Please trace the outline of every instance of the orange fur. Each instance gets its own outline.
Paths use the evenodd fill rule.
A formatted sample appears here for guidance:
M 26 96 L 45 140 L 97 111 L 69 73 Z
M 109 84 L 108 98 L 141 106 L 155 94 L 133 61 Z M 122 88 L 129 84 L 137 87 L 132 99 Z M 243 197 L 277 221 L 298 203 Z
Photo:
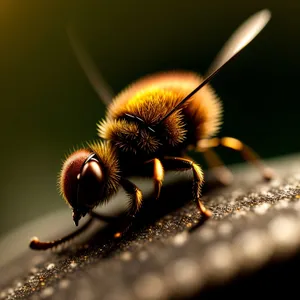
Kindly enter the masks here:
M 194 72 L 176 72 L 160 73 L 144 77 L 132 84 L 126 89 L 116 96 L 114 100 L 108 108 L 107 118 L 98 125 L 98 133 L 103 139 L 116 140 L 118 146 L 126 150 L 132 150 L 129 141 L 132 141 L 137 133 L 136 129 L 130 126 L 126 128 L 124 121 L 115 120 L 127 113 L 139 117 L 145 121 L 148 126 L 154 125 L 161 119 L 187 95 L 202 82 L 202 78 L 195 73 Z M 221 123 L 221 104 L 210 85 L 206 85 L 188 101 L 185 104 L 182 109 L 173 114 L 163 122 L 167 133 L 167 144 L 174 146 L 185 140 L 186 134 L 184 127 L 183 118 L 188 121 L 193 128 L 194 134 L 193 141 L 197 141 L 203 138 L 207 138 L 216 134 Z M 140 145 L 155 151 L 158 141 L 151 140 L 148 136 L 146 140 L 139 134 Z M 125 143 L 119 141 L 120 136 Z M 139 151 L 138 147 L 135 151 Z M 128 139 L 127 144 L 125 139 Z
M 116 120 L 116 118 L 127 113 L 143 119 L 148 126 L 154 125 L 181 99 L 176 92 L 153 88 L 150 88 L 137 93 L 122 106 L 118 108 L 118 114 L 113 118 L 101 122 L 98 126 L 99 135 L 105 139 L 113 141 L 117 147 L 125 151 L 130 151 L 134 153 L 141 151 L 148 153 L 154 153 L 162 143 L 146 129 L 142 128 L 134 123 L 130 123 L 125 120 Z M 170 116 L 164 123 L 165 134 L 165 141 L 167 145 L 175 146 L 184 140 L 186 131 L 182 120 L 182 116 L 179 111 Z
M 158 149 L 159 145 L 159 141 L 145 130 L 140 130 L 137 124 L 128 123 L 126 120 L 115 120 L 106 124 L 104 120 L 98 127 L 99 134 L 109 140 L 114 141 L 114 145 L 119 149 L 126 152 L 131 152 L 135 154 L 139 151 L 154 152 Z

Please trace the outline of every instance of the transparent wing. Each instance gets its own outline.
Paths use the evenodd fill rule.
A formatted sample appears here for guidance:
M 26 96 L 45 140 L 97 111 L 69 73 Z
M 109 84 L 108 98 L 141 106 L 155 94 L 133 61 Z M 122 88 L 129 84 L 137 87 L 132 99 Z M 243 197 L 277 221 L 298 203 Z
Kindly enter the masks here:
M 204 86 L 226 65 L 249 43 L 254 39 L 259 32 L 263 29 L 270 19 L 271 15 L 269 10 L 265 9 L 258 12 L 253 15 L 244 22 L 233 34 L 225 44 L 221 51 L 219 53 L 206 74 L 202 83 L 197 87 L 189 94 L 160 121 L 159 124 L 161 123 L 177 110 L 181 108 L 184 103 L 188 100 L 195 94 Z
M 267 8 L 256 13 L 249 18 L 243 23 L 238 28 L 231 36 L 224 45 L 217 55 L 207 72 L 207 78 L 212 73 L 213 73 L 234 56 L 240 51 L 257 36 L 259 32 L 263 29 L 270 19 L 271 17 L 271 12 Z
M 73 50 L 78 61 L 84 71 L 92 86 L 102 101 L 107 105 L 110 103 L 112 98 L 113 98 L 114 94 L 110 86 L 106 82 L 99 71 L 94 62 L 88 54 L 85 49 L 80 40 L 75 33 L 72 27 L 70 25 L 67 29 L 67 33 Z

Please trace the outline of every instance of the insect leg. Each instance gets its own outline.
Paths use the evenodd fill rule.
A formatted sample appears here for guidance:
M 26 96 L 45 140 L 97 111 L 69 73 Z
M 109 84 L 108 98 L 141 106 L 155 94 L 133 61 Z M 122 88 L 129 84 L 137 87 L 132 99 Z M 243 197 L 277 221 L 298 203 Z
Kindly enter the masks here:
M 267 167 L 263 162 L 257 153 L 247 145 L 240 141 L 240 140 L 230 137 L 223 137 L 225 138 L 220 138 L 204 139 L 199 141 L 197 145 L 198 150 L 199 149 L 204 149 L 204 150 L 201 151 L 205 151 L 205 149 L 219 146 L 221 146 L 235 150 L 240 152 L 242 156 L 246 161 L 250 162 L 256 166 L 260 171 L 262 175 L 265 180 L 269 180 L 273 178 L 274 174 L 273 170 Z
M 45 250 L 53 248 L 58 246 L 74 238 L 79 235 L 87 229 L 91 224 L 94 219 L 97 219 L 107 223 L 114 222 L 119 219 L 120 219 L 120 217 L 114 216 L 110 216 L 102 215 L 93 211 L 89 213 L 91 217 L 84 225 L 77 230 L 71 233 L 60 239 L 48 242 L 42 242 L 36 237 L 32 238 L 29 245 L 31 249 L 38 250 Z
M 201 193 L 201 186 L 204 180 L 203 177 L 203 173 L 200 167 L 195 163 L 192 160 L 179 157 L 164 157 L 162 161 L 164 166 L 166 170 L 181 170 L 183 171 L 188 170 L 192 170 L 193 172 L 194 182 L 193 189 L 194 197 L 196 198 L 199 209 L 202 214 L 206 217 L 211 217 L 212 213 L 209 209 L 206 208 L 200 199 Z
M 60 239 L 48 242 L 41 242 L 37 237 L 33 237 L 30 242 L 29 247 L 34 250 L 45 250 L 53 248 L 58 246 L 74 238 L 86 230 L 92 223 L 94 219 L 92 216 L 83 226 L 71 233 Z
M 155 198 L 156 200 L 159 198 L 161 190 L 162 182 L 164 178 L 164 170 L 162 164 L 160 160 L 156 158 L 155 158 L 146 162 L 145 164 L 153 163 L 153 176 L 154 186 Z
M 130 181 L 124 178 L 121 178 L 120 184 L 126 192 L 130 198 L 129 209 L 129 216 L 134 217 L 134 216 L 140 208 L 142 204 L 142 193 L 140 189 L 134 184 Z
M 130 181 L 124 178 L 121 178 L 120 183 L 123 188 L 130 198 L 129 208 L 128 211 L 128 215 L 122 218 L 122 230 L 114 234 L 114 238 L 119 238 L 123 236 L 128 230 L 131 227 L 133 219 L 140 208 L 142 204 L 142 193 L 140 189 L 134 184 Z

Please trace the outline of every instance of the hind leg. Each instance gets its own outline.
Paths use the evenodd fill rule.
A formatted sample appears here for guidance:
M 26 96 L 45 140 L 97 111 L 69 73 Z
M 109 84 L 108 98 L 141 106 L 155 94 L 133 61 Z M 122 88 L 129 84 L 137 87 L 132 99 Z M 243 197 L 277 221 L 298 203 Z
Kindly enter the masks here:
M 215 148 L 213 147 L 221 146 L 235 150 L 240 152 L 243 158 L 247 161 L 252 163 L 256 167 L 257 167 L 260 172 L 265 180 L 269 180 L 273 178 L 274 174 L 273 170 L 267 167 L 263 162 L 257 153 L 247 145 L 237 139 L 230 137 L 223 137 L 225 138 L 220 138 L 204 139 L 199 141 L 195 150 L 203 152 L 210 148 Z

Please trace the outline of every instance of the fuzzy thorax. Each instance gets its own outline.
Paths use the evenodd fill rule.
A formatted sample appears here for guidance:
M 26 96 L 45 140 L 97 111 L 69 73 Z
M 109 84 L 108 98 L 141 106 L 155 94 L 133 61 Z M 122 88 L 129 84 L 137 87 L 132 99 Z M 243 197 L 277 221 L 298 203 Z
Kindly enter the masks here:
M 158 129 L 156 125 L 165 115 L 176 102 L 180 99 L 177 93 L 170 90 L 154 89 L 147 89 L 139 92 L 124 105 L 118 109 L 118 112 L 115 118 L 109 118 L 98 125 L 98 132 L 101 138 L 110 140 L 117 148 L 135 153 L 142 151 L 146 153 L 153 153 L 157 151 L 161 145 L 174 147 L 179 144 L 185 139 L 186 130 L 184 127 L 183 116 L 180 110 L 170 116 Z M 126 114 L 139 118 L 137 119 L 129 119 Z M 143 120 L 138 122 L 138 119 Z M 154 129 L 154 133 L 151 129 Z
M 185 140 L 188 135 L 193 143 L 201 139 L 214 136 L 217 132 L 220 126 L 222 109 L 221 104 L 213 89 L 208 84 L 188 100 L 182 107 L 163 122 L 164 129 L 159 136 L 151 134 L 149 130 L 143 130 L 137 123 L 124 118 L 124 114 L 129 114 L 143 120 L 147 126 L 154 126 L 160 120 L 186 96 L 192 91 L 202 82 L 202 77 L 192 72 L 179 71 L 173 72 L 160 73 L 146 76 L 133 83 L 119 94 L 115 98 L 108 108 L 106 120 L 98 124 L 98 133 L 102 138 L 111 140 L 116 146 L 126 151 L 139 152 L 142 148 L 148 152 L 155 152 L 160 145 L 173 147 Z

